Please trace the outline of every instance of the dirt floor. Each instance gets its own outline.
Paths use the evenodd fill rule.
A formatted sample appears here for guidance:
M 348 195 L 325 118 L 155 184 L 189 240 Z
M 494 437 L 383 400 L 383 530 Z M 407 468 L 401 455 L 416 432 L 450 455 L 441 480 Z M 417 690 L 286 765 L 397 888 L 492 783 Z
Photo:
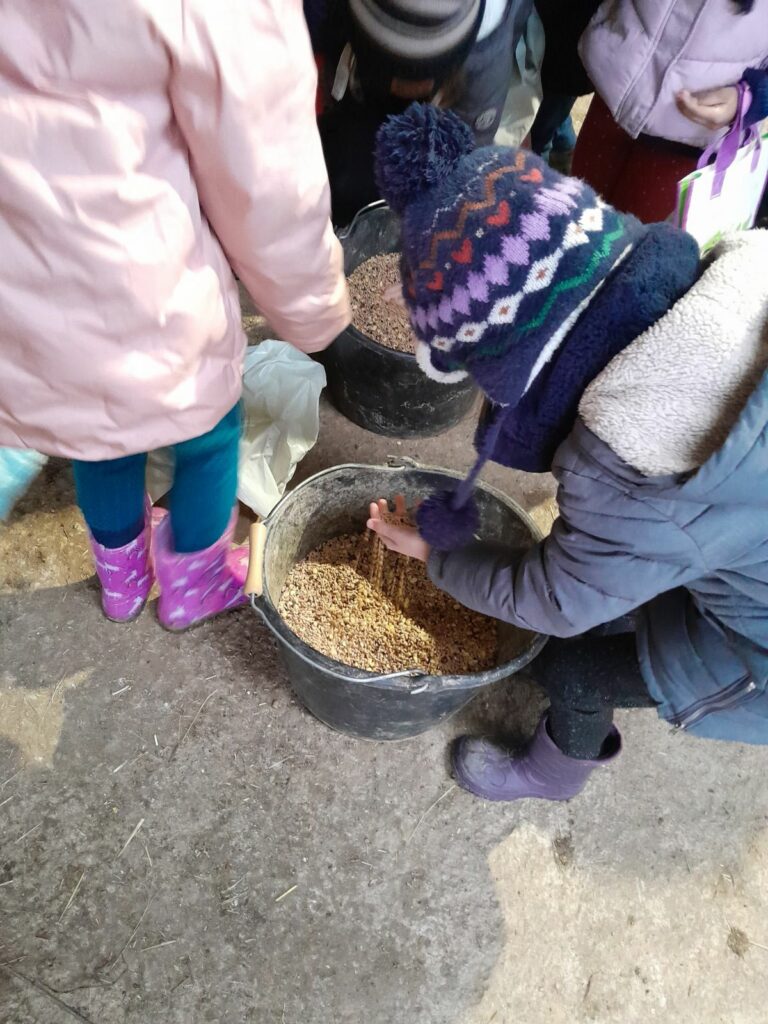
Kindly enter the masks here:
M 294 700 L 271 635 L 247 609 L 178 637 L 162 632 L 150 606 L 136 623 L 119 627 L 103 620 L 67 465 L 51 463 L 0 533 L 0 1024 L 344 1024 L 763 1024 L 768 986 L 768 808 L 763 751 L 676 736 L 649 711 L 619 714 L 626 750 L 617 766 L 596 776 L 585 793 L 567 806 L 525 802 L 509 807 L 477 802 L 455 787 L 447 770 L 447 745 L 463 731 L 502 734 L 518 745 L 531 733 L 544 702 L 524 676 L 484 692 L 454 719 L 422 737 L 396 744 L 373 744 L 334 733 L 314 719 Z M 359 431 L 323 404 L 321 440 L 300 468 L 295 481 L 341 462 L 381 463 L 391 454 L 464 470 L 472 462 L 472 420 L 439 439 L 399 443 Z M 547 522 L 553 481 L 491 468 L 485 476 Z M 245 323 L 251 342 L 265 336 L 264 323 L 246 303 Z
M 446 746 L 461 731 L 504 732 L 518 743 L 531 732 L 543 702 L 533 685 L 522 677 L 486 692 L 455 719 L 426 735 L 399 744 L 373 744 L 336 734 L 312 718 L 293 698 L 272 639 L 249 609 L 181 636 L 159 629 L 151 605 L 134 625 L 116 626 L 102 619 L 67 466 L 56 462 L 47 468 L 0 537 L 0 1019 L 5 1024 L 62 1024 L 73 1019 L 100 1024 L 541 1024 L 646 1024 L 763 1024 L 768 990 L 768 812 L 764 751 L 676 737 L 648 711 L 620 714 L 626 754 L 570 805 L 480 803 L 454 787 L 447 769 Z M 321 441 L 300 469 L 299 478 L 340 461 L 378 462 L 394 452 L 461 469 L 471 462 L 471 422 L 432 442 L 399 443 L 362 433 L 324 405 Z M 493 469 L 488 476 L 529 508 L 551 495 L 552 481 Z

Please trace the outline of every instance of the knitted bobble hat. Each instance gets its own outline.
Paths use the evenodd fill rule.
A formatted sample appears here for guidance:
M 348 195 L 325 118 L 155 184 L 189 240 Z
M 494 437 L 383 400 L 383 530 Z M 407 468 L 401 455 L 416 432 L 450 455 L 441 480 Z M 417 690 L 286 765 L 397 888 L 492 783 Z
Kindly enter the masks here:
M 558 351 L 575 323 L 618 265 L 632 259 L 633 248 L 658 227 L 648 228 L 608 206 L 582 181 L 561 177 L 531 152 L 494 146 L 472 151 L 472 135 L 455 114 L 415 103 L 405 113 L 387 120 L 377 135 L 376 174 L 382 196 L 401 217 L 403 290 L 417 342 L 416 353 L 420 367 L 432 378 L 450 384 L 470 374 L 499 409 L 493 428 L 483 432 L 475 469 L 455 491 L 433 496 L 420 507 L 419 524 L 423 537 L 436 548 L 446 550 L 469 543 L 477 529 L 477 514 L 471 498 L 474 481 L 502 436 L 506 410 L 514 409 Z M 659 247 L 668 254 L 670 268 L 680 255 L 675 239 L 691 240 L 666 226 L 670 244 Z

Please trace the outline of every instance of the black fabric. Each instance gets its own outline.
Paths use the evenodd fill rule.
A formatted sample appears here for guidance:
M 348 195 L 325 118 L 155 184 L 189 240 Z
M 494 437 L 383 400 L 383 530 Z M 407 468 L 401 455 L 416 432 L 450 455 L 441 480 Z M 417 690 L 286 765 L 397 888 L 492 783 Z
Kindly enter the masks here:
M 542 84 L 545 94 L 558 93 L 577 97 L 592 92 L 593 87 L 578 53 L 578 41 L 603 0 L 535 0 L 535 4 L 544 27 L 546 44 L 542 70 Z
M 348 95 L 317 120 L 331 189 L 332 222 L 337 228 L 348 225 L 358 210 L 381 197 L 374 176 L 374 147 L 378 129 L 389 114 L 399 113 L 407 107 L 408 102 L 392 99 L 388 102 L 359 104 L 352 96 Z
M 339 56 L 349 33 L 347 0 L 303 0 L 303 8 L 314 52 L 332 56 L 334 52 Z
M 562 752 L 573 758 L 592 760 L 600 757 L 610 733 L 615 708 L 655 707 L 655 702 L 648 693 L 640 670 L 634 632 L 610 636 L 589 635 L 569 640 L 552 638 L 531 667 L 532 676 L 546 692 L 550 700 L 549 725 L 550 736 Z

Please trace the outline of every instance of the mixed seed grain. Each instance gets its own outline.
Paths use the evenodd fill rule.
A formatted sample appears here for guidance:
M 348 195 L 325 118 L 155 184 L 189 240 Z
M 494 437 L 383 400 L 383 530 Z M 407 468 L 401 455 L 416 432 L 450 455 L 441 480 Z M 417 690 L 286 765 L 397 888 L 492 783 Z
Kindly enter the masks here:
M 344 535 L 326 542 L 293 567 L 283 589 L 279 610 L 287 625 L 309 646 L 333 659 L 358 669 L 383 673 L 417 669 L 434 675 L 463 674 L 483 671 L 495 665 L 498 643 L 496 621 L 464 608 L 432 584 L 422 563 L 388 552 L 377 536 L 369 532 L 361 535 Z
M 359 266 L 348 279 L 352 309 L 353 324 L 359 330 L 380 344 L 396 351 L 414 353 L 415 340 L 406 310 L 397 302 L 386 297 L 387 290 L 400 287 L 401 279 L 399 266 L 400 254 L 394 253 L 371 257 Z

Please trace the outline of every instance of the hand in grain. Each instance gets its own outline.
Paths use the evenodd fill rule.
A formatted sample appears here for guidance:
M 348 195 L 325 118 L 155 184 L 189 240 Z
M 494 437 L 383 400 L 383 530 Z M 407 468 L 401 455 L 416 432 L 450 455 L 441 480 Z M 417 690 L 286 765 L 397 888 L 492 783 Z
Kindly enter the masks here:
M 383 673 L 414 669 L 437 675 L 463 674 L 484 671 L 497 663 L 497 622 L 464 608 L 432 584 L 422 563 L 386 552 L 383 568 L 372 546 L 383 547 L 377 537 L 359 534 L 334 537 L 292 567 L 280 597 L 279 611 L 288 627 L 309 646 L 341 663 L 364 670 Z M 521 649 L 528 641 L 521 633 Z
M 403 495 L 397 495 L 395 499 L 395 508 L 394 515 L 390 512 L 388 503 L 384 498 L 370 504 L 370 517 L 367 522 L 367 527 L 377 535 L 388 550 L 423 562 L 427 562 L 430 552 L 429 545 L 421 538 L 416 527 L 407 522 L 407 506 Z
M 399 282 L 390 285 L 384 289 L 383 294 L 384 301 L 397 305 L 405 310 L 405 300 L 402 288 L 402 284 Z

